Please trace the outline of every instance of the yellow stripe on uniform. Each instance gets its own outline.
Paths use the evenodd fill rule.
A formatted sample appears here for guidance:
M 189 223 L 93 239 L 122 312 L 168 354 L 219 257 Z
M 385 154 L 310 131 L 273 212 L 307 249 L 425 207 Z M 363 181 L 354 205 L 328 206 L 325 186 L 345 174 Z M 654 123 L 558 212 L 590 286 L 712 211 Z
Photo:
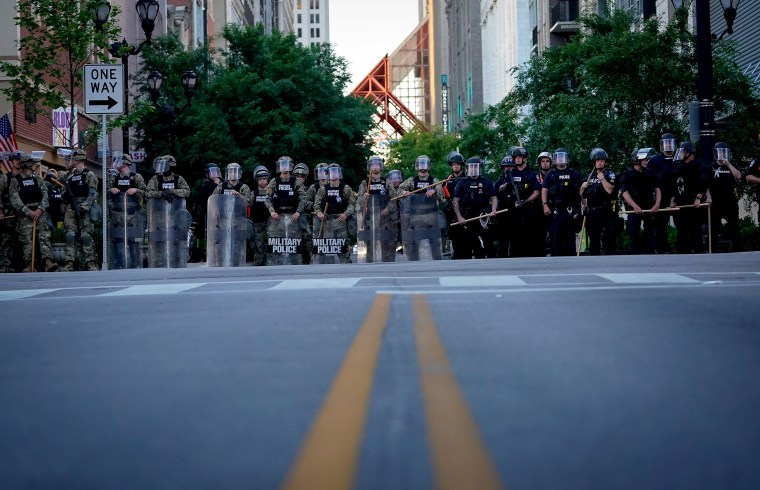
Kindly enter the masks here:
M 346 356 L 343 363 L 284 483 L 283 489 L 315 489 L 346 490 L 352 487 L 356 471 L 379 350 L 386 325 L 392 295 L 383 294 L 377 296 Z
M 477 489 L 481 490 L 502 488 L 502 484 L 484 445 L 477 427 L 454 376 L 444 347 L 437 332 L 425 295 L 413 295 L 413 313 L 415 321 L 415 332 L 421 384 L 425 406 L 428 438 L 433 464 L 435 487 L 444 490 Z

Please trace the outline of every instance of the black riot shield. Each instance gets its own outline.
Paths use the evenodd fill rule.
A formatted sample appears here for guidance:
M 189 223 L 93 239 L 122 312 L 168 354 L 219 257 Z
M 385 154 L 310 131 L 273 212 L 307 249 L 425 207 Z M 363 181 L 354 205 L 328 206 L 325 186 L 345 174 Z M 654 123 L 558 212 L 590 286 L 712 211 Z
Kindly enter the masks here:
M 404 255 L 406 261 L 415 261 L 442 260 L 441 231 L 437 201 L 434 196 L 429 198 L 423 193 L 418 193 L 399 199 L 401 214 L 401 232 Z
M 148 260 L 150 268 L 183 268 L 187 266 L 188 254 L 188 229 L 193 220 L 186 208 L 185 198 L 178 198 L 170 202 L 163 199 L 149 199 L 147 209 L 149 242 L 148 251 Z
M 357 259 L 358 263 L 383 262 L 395 262 L 396 223 L 393 217 L 396 205 L 390 202 L 390 197 L 386 194 L 363 194 L 358 196 L 356 208 L 357 212 Z
M 112 196 L 110 216 L 108 231 L 109 238 L 108 242 L 109 248 L 110 268 L 117 269 L 142 268 L 141 247 L 143 240 L 145 225 L 138 194 L 128 195 L 125 191 Z
M 293 220 L 291 213 L 279 213 L 279 219 L 275 220 L 270 217 L 268 221 L 267 232 L 267 265 L 298 265 L 302 264 L 302 257 L 301 253 L 302 241 L 302 233 L 300 224 L 298 220 Z
M 214 194 L 208 199 L 207 218 L 207 266 L 212 267 L 237 267 L 245 265 L 247 240 L 248 236 L 247 203 L 243 196 L 230 194 Z

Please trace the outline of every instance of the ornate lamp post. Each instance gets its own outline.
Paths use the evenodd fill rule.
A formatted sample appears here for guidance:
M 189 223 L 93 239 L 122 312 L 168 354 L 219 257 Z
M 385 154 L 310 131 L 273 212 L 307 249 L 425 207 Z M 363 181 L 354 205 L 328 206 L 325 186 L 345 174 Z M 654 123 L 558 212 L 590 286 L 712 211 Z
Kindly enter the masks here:
M 171 123 L 171 151 L 173 155 L 176 151 L 175 142 L 175 121 L 177 116 L 188 107 L 191 106 L 192 99 L 198 78 L 195 72 L 191 70 L 188 70 L 183 73 L 181 79 L 186 99 L 186 105 L 179 107 L 170 102 L 162 106 L 158 104 L 160 94 L 160 90 L 163 84 L 163 77 L 159 72 L 154 71 L 149 74 L 146 80 L 146 84 L 150 92 L 152 101 L 154 106 L 160 109 L 162 113 L 169 115 Z

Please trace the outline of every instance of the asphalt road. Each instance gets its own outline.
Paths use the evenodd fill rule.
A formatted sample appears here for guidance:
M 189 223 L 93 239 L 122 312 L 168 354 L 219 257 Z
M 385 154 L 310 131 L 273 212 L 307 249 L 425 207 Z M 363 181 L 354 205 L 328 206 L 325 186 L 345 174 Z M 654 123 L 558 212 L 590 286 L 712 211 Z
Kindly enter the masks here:
M 0 489 L 69 489 L 226 489 L 315 488 L 408 489 L 449 488 L 760 489 L 760 301 L 760 253 L 701 256 L 595 257 L 222 269 L 145 270 L 0 276 Z

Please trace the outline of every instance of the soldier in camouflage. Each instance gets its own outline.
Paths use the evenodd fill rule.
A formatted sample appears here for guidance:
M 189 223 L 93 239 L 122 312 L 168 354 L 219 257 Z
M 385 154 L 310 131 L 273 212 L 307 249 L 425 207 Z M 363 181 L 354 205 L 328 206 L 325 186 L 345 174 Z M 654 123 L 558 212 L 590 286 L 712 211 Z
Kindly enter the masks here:
M 66 177 L 64 197 L 65 208 L 64 215 L 64 226 L 66 237 L 65 271 L 73 271 L 78 250 L 83 257 L 86 269 L 90 271 L 99 270 L 96 264 L 97 256 L 92 235 L 94 231 L 95 225 L 90 216 L 90 209 L 96 202 L 98 195 L 98 179 L 93 172 L 85 168 L 86 154 L 82 149 L 75 149 L 69 159 L 69 166 L 70 170 Z
M 262 266 L 266 265 L 267 251 L 267 224 L 269 216 L 269 211 L 266 206 L 267 196 L 266 190 L 270 179 L 270 172 L 263 166 L 259 166 L 254 169 L 253 174 L 256 181 L 256 186 L 251 193 L 251 197 L 249 201 L 251 219 L 253 223 L 254 233 L 253 241 L 254 257 L 254 266 Z
M 245 198 L 246 201 L 250 201 L 251 191 L 247 185 L 240 181 L 242 173 L 241 166 L 237 163 L 232 162 L 226 168 L 226 180 L 220 183 L 213 192 L 215 194 L 223 194 L 240 195 Z
M 276 170 L 280 175 L 272 179 L 267 187 L 267 198 L 266 205 L 270 215 L 267 232 L 268 240 L 275 238 L 294 238 L 293 231 L 287 229 L 287 223 L 298 225 L 300 216 L 304 211 L 306 203 L 306 191 L 304 187 L 291 173 L 294 167 L 292 159 L 286 155 L 278 159 L 276 163 Z M 290 256 L 287 259 L 296 264 L 301 262 L 300 249 L 297 258 Z M 301 237 L 299 227 L 298 239 L 300 243 Z M 274 262 L 276 258 L 274 253 L 271 258 Z
M 313 224 L 313 205 L 314 201 L 309 202 L 309 194 L 307 190 L 306 206 L 305 204 L 304 212 L 299 219 L 302 235 L 302 260 L 303 264 L 310 264 L 312 260 L 312 250 L 313 236 L 311 231 Z M 306 188 L 306 182 L 309 172 L 308 166 L 304 163 L 297 163 L 294 168 L 293 173 L 296 179 Z
M 140 259 L 142 240 L 137 238 L 142 236 L 144 231 L 144 224 L 141 213 L 141 207 L 144 202 L 146 187 L 143 177 L 137 173 L 131 172 L 132 159 L 130 155 L 124 154 L 120 160 L 115 160 L 113 165 L 118 174 L 109 176 L 107 186 L 109 190 L 107 195 L 109 208 L 110 224 L 111 229 L 132 229 L 135 235 L 129 238 L 127 250 L 118 246 L 118 241 L 112 238 L 114 267 L 118 269 L 128 267 L 141 267 L 141 259 Z M 123 255 L 128 251 L 129 257 Z
M 34 265 L 32 261 L 34 242 L 38 243 L 41 256 L 45 263 L 45 272 L 57 271 L 58 267 L 52 260 L 52 250 L 50 240 L 50 230 L 48 224 L 48 218 L 45 211 L 48 205 L 47 189 L 42 179 L 33 173 L 35 162 L 27 155 L 20 162 L 21 172 L 10 180 L 9 198 L 18 218 L 17 230 L 19 240 L 22 246 L 23 260 L 26 267 L 22 272 L 35 272 Z
M 162 199 L 171 202 L 178 198 L 187 199 L 190 195 L 190 188 L 183 177 L 173 172 L 172 168 L 176 166 L 176 159 L 171 155 L 165 155 L 158 158 L 168 163 L 168 170 L 158 173 L 151 178 L 146 187 L 146 198 L 151 199 Z
M 320 188 L 316 195 L 314 207 L 317 211 L 316 216 L 323 231 L 318 238 L 330 238 L 345 239 L 346 248 L 349 236 L 347 220 L 355 213 L 356 196 L 350 187 L 341 181 L 342 175 L 342 169 L 338 164 L 333 163 L 328 166 L 329 183 L 325 186 Z M 340 263 L 351 263 L 350 255 L 347 249 L 339 253 Z
M 0 174 L 0 273 L 16 272 L 13 263 L 14 249 L 16 245 L 16 221 L 14 209 L 10 202 L 9 195 L 9 185 L 12 178 L 19 174 L 19 161 L 27 156 L 23 151 L 16 151 L 6 156 L 12 167 L 12 172 L 8 174 Z

